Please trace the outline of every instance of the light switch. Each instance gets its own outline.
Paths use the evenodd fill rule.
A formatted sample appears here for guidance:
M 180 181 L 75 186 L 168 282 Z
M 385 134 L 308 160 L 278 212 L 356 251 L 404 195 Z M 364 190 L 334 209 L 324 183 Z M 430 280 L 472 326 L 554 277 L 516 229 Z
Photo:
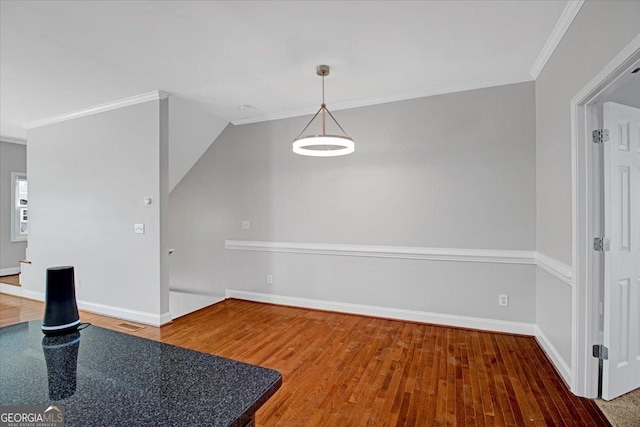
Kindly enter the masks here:
M 144 234 L 145 232 L 145 228 L 144 224 L 134 224 L 134 233 L 137 234 Z
M 250 229 L 250 221 L 248 220 L 243 220 L 242 223 L 242 229 Z

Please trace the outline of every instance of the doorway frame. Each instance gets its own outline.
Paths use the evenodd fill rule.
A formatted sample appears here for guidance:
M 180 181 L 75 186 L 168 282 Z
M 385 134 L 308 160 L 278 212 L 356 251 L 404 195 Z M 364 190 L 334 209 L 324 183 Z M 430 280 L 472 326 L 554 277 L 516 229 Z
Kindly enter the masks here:
M 571 101 L 571 154 L 572 176 L 572 257 L 573 280 L 572 295 L 571 391 L 576 395 L 592 398 L 597 397 L 598 373 L 598 361 L 591 356 L 592 344 L 599 344 L 599 302 L 598 293 L 600 285 L 593 272 L 594 268 L 592 244 L 595 213 L 593 207 L 593 193 L 592 184 L 595 177 L 592 164 L 591 131 L 599 126 L 600 120 L 597 113 L 597 103 L 630 78 L 631 67 L 640 60 L 640 35 L 638 35 L 607 64 Z

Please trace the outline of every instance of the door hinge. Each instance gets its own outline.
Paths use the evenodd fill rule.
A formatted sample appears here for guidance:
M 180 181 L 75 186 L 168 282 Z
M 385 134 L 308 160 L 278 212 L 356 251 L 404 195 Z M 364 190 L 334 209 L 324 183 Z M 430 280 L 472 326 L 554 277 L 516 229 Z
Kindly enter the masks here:
M 609 130 L 607 129 L 597 129 L 592 132 L 592 136 L 593 142 L 597 144 L 607 142 L 609 139 Z
M 600 237 L 597 237 L 593 239 L 593 249 L 596 251 L 602 252 L 609 251 L 610 249 L 610 244 L 609 239 Z
M 603 360 L 608 360 L 608 348 L 601 344 L 599 345 L 593 345 L 593 357 L 596 358 Z

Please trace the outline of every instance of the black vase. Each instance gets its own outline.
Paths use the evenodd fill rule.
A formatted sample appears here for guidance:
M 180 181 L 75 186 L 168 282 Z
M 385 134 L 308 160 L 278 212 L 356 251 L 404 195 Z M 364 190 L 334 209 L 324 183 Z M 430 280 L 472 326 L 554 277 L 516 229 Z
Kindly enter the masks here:
M 74 267 L 70 266 L 54 267 L 47 269 L 46 297 L 44 318 L 41 329 L 45 335 L 61 335 L 76 331 L 80 323 L 75 294 L 74 279 Z

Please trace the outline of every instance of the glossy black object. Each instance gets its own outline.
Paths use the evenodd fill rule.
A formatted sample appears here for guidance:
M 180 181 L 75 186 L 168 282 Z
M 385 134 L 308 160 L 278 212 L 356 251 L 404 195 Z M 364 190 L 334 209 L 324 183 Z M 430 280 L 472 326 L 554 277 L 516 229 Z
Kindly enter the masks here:
M 80 323 L 75 293 L 74 267 L 70 266 L 63 266 L 61 267 L 53 267 L 47 269 L 46 285 L 46 298 L 44 319 L 42 323 L 42 332 L 46 335 L 60 335 L 76 331 Z

